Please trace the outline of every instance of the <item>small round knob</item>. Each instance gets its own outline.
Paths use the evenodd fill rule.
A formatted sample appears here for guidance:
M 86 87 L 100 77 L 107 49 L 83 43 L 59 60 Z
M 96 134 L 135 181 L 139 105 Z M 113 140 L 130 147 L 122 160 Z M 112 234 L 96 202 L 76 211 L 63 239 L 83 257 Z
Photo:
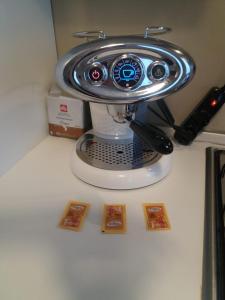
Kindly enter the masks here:
M 147 74 L 150 80 L 155 81 L 161 81 L 165 79 L 169 76 L 169 69 L 168 65 L 164 62 L 154 62 L 148 67 Z

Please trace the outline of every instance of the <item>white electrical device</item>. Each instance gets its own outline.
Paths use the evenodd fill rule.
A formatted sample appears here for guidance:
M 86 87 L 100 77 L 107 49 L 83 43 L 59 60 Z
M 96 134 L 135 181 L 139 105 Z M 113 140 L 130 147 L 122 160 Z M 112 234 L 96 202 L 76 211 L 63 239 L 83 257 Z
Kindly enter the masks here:
M 164 98 L 180 89 L 190 81 L 194 75 L 195 67 L 193 60 L 184 50 L 166 41 L 153 38 L 153 34 L 160 34 L 170 30 L 165 27 L 148 27 L 143 35 L 123 36 L 115 36 L 107 37 L 102 31 L 98 32 L 98 38 L 80 45 L 74 48 L 60 59 L 56 68 L 56 80 L 61 88 L 76 98 L 81 100 L 90 102 L 93 129 L 83 135 L 77 142 L 72 155 L 72 172 L 82 180 L 92 185 L 110 189 L 133 189 L 150 185 L 162 179 L 169 173 L 171 166 L 171 154 L 173 150 L 173 145 L 166 135 L 159 129 L 149 124 L 143 124 L 135 120 L 135 116 L 139 103 L 146 101 L 153 101 Z M 94 38 L 97 32 L 81 32 L 74 34 L 78 37 Z

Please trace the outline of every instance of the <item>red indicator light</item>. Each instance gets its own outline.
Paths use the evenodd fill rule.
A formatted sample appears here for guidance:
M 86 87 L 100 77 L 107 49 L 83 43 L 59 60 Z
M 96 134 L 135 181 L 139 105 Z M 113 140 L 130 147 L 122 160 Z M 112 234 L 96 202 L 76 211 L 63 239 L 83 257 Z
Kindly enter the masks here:
M 218 100 L 214 99 L 213 100 L 212 99 L 210 103 L 211 107 L 215 107 L 217 105 L 217 101 Z

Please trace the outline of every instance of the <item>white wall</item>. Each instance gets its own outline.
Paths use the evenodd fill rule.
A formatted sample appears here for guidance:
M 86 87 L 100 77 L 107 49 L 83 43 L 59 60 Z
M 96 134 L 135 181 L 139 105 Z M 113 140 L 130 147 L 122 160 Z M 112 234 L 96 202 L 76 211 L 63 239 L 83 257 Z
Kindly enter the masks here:
M 136 1 L 126 0 L 115 0 L 111 1 L 99 0 L 52 0 L 55 22 L 56 38 L 59 55 L 64 53 L 74 46 L 84 41 L 71 37 L 74 31 L 103 29 L 110 34 L 122 34 L 141 33 L 146 25 L 162 25 L 171 27 L 174 30 L 170 33 L 159 37 L 170 41 L 182 47 L 192 55 L 197 65 L 197 70 L 196 75 L 191 84 L 179 92 L 167 98 L 167 101 L 179 124 L 212 86 L 220 86 L 225 84 L 225 0 L 219 0 L 140 0 Z M 219 112 L 213 121 L 208 127 L 208 131 L 220 131 L 225 132 L 225 104 L 223 109 Z
M 45 96 L 54 75 L 54 68 L 56 61 L 56 55 L 54 34 L 52 20 L 50 0 L 1 0 L 0 5 L 0 175 L 7 171 L 11 166 L 38 143 L 47 135 L 47 125 L 45 101 Z

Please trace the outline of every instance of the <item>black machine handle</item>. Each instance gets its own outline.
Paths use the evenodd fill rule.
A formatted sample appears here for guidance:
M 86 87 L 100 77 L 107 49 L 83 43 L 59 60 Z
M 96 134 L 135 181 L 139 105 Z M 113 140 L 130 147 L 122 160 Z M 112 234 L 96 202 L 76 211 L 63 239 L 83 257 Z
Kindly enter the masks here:
M 138 121 L 131 121 L 130 123 L 130 127 L 139 138 L 153 150 L 161 154 L 169 154 L 173 152 L 173 145 L 171 141 L 164 132 L 160 129 L 150 124 L 144 124 Z

